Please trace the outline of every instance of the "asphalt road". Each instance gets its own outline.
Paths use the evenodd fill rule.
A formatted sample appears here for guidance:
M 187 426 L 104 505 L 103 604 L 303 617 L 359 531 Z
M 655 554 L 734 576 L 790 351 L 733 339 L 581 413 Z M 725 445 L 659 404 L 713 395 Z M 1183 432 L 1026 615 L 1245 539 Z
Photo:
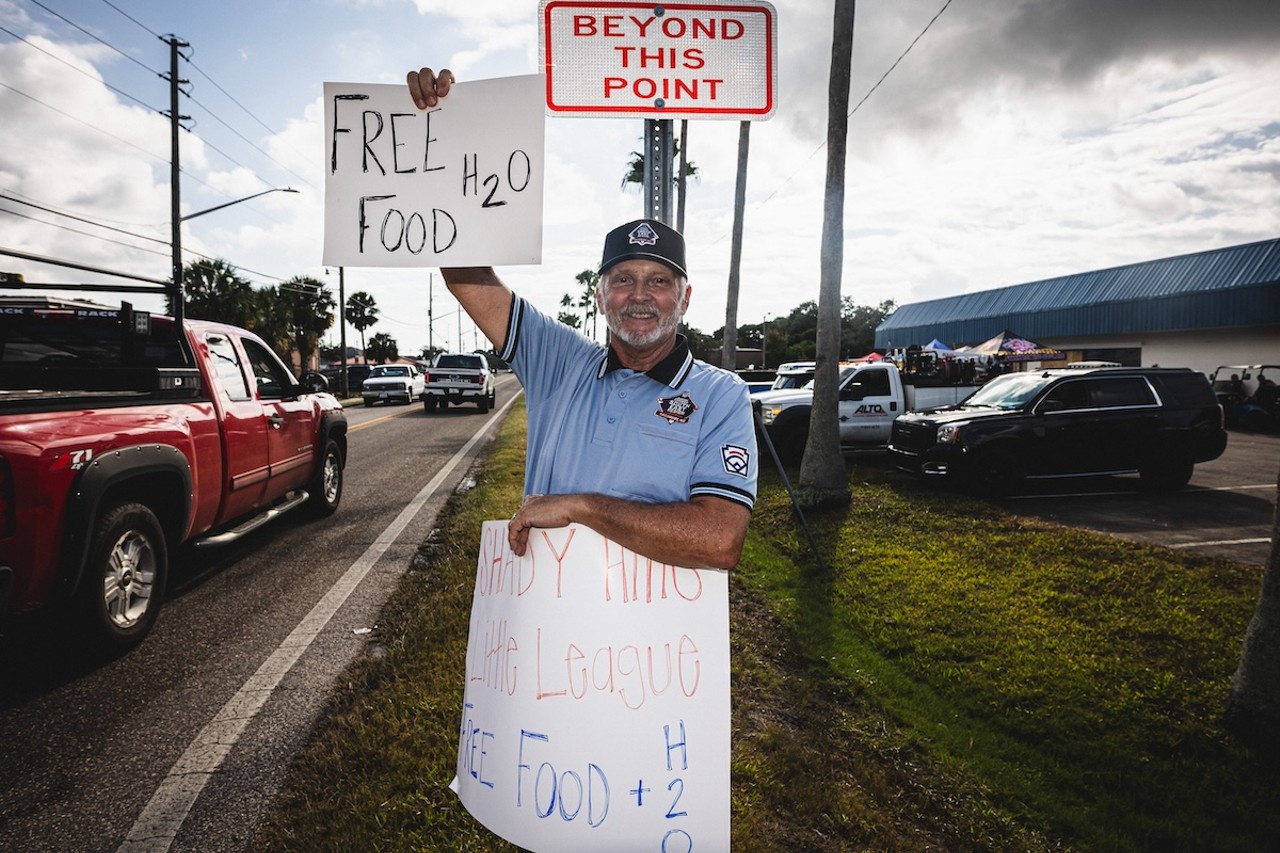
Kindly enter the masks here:
M 336 676 L 358 654 L 379 644 L 376 618 L 383 602 L 432 528 L 435 516 L 494 432 L 492 425 L 464 455 L 459 452 L 484 425 L 495 422 L 519 385 L 505 374 L 498 385 L 499 410 L 484 416 L 470 406 L 428 414 L 418 405 L 350 409 L 350 448 L 342 505 L 333 517 L 318 523 L 286 516 L 227 549 L 179 552 L 171 557 L 172 588 L 155 630 L 139 648 L 119 659 L 95 666 L 77 659 L 49 619 L 23 621 L 0 637 L 0 851 L 240 851 L 269 806 L 293 753 L 303 744 Z
M 1280 435 L 1231 431 L 1225 453 L 1217 460 L 1196 465 L 1190 485 L 1176 492 L 1151 495 L 1140 490 L 1136 477 L 1116 477 L 1077 482 L 1065 481 L 1039 485 L 1027 493 L 1001 503 L 1013 512 L 1193 553 L 1216 556 L 1261 567 L 1268 561 L 1271 530 L 1277 498 L 1277 476 L 1280 471 Z

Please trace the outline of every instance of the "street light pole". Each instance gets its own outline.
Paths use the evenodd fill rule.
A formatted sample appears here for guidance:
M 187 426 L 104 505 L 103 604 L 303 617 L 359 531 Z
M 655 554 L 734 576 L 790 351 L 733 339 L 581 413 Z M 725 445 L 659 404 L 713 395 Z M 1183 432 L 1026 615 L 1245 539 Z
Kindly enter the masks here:
M 182 222 L 246 201 L 274 192 L 296 193 L 299 191 L 291 187 L 283 188 L 270 188 L 254 194 L 203 210 L 189 214 L 180 217 L 179 221 Z

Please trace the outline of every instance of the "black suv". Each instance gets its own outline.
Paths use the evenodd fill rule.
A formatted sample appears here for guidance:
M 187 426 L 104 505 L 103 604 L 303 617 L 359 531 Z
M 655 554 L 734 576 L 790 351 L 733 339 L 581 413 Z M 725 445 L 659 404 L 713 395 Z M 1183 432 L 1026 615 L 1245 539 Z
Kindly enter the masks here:
M 1223 453 L 1227 440 L 1222 410 L 1205 375 L 1183 368 L 1109 368 L 1067 369 L 1009 374 L 995 378 L 959 404 L 937 410 L 904 414 L 894 421 L 889 450 L 898 468 L 956 483 L 987 496 L 1013 492 L 1024 479 L 1078 477 L 1138 472 L 1145 487 L 1154 490 L 1176 490 L 1190 481 L 1194 464 L 1215 459 Z

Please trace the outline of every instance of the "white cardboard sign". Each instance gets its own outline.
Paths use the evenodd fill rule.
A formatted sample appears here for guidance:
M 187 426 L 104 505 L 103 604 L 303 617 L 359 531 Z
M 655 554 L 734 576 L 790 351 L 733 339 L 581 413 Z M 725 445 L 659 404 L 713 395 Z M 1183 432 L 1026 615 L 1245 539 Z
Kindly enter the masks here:
M 528 850 L 560 853 L 729 851 L 730 725 L 727 573 L 721 571 L 684 569 L 658 563 L 627 550 L 583 526 L 533 531 L 524 558 L 509 551 L 505 520 L 484 523 L 470 623 L 465 690 L 454 789 L 469 812 L 494 833 Z
M 358 267 L 478 266 L 540 263 L 541 257 L 545 118 L 540 74 L 455 84 L 437 107 L 418 111 L 404 85 L 325 83 L 325 264 Z

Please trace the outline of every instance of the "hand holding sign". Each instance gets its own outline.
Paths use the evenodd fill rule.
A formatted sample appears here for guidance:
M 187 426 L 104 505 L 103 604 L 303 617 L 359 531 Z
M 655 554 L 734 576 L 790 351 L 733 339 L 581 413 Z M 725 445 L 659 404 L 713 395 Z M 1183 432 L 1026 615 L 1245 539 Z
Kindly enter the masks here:
M 541 259 L 544 123 L 541 76 L 533 75 L 444 86 L 450 96 L 420 110 L 401 85 L 325 83 L 326 197 L 324 263 L 329 265 L 401 267 L 434 266 L 457 267 L 539 263 Z

